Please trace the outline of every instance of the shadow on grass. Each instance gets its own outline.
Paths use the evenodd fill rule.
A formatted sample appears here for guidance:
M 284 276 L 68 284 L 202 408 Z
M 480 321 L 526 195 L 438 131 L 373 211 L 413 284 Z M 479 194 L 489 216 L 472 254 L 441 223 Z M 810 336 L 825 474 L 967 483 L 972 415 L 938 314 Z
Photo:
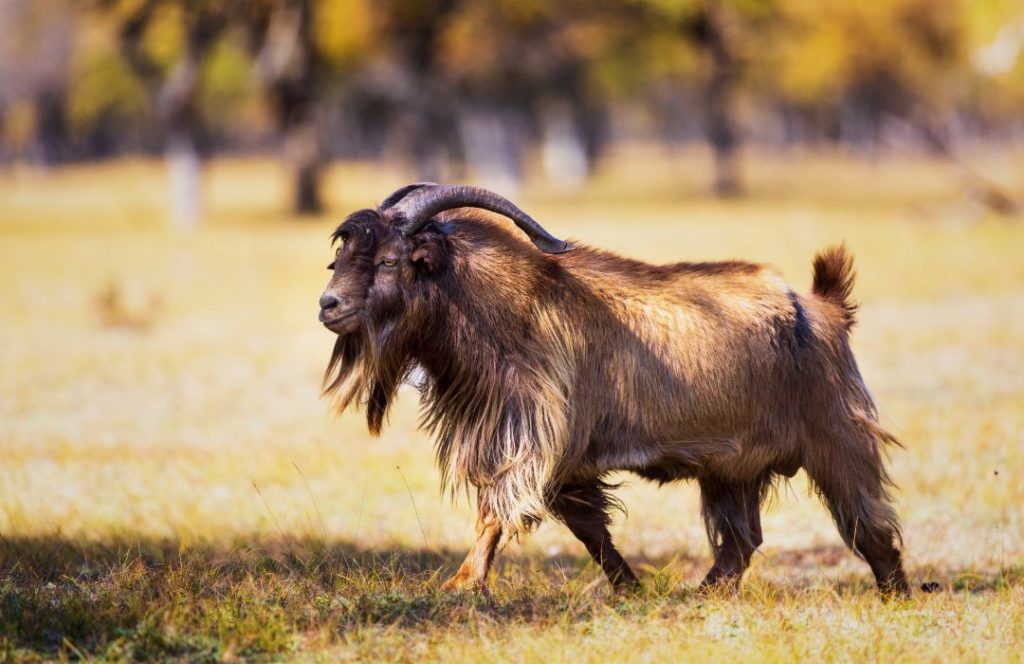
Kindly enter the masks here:
M 461 561 L 463 551 L 406 549 L 366 550 L 340 540 L 240 538 L 230 545 L 130 538 L 95 541 L 71 539 L 58 535 L 24 538 L 0 537 L 0 652 L 18 659 L 59 655 L 138 659 L 180 657 L 196 660 L 279 653 L 331 644 L 364 627 L 445 626 L 479 621 L 584 621 L 605 614 L 610 602 L 618 614 L 642 616 L 674 606 L 702 606 L 706 598 L 680 583 L 682 578 L 697 578 L 707 561 L 689 558 L 632 560 L 644 577 L 644 591 L 629 597 L 611 596 L 597 568 L 582 556 L 509 556 L 499 568 L 490 595 L 450 595 L 437 590 L 441 582 Z M 1024 567 L 991 576 L 961 571 L 927 570 L 945 589 L 993 592 L 1023 583 Z M 783 563 L 835 565 L 841 553 L 829 546 L 781 554 Z M 808 588 L 758 581 L 760 598 L 784 597 Z M 835 588 L 840 595 L 871 591 L 867 578 L 840 579 Z
M 182 657 L 192 660 L 290 652 L 311 642 L 329 644 L 362 627 L 464 624 L 486 614 L 486 620 L 526 619 L 563 614 L 580 621 L 597 608 L 594 590 L 601 576 L 581 557 L 522 558 L 499 568 L 492 596 L 441 594 L 439 584 L 461 561 L 464 551 L 402 549 L 365 550 L 346 542 L 314 539 L 243 537 L 228 545 L 126 537 L 93 541 L 56 536 L 0 537 L 0 660 L 64 655 L 124 659 Z

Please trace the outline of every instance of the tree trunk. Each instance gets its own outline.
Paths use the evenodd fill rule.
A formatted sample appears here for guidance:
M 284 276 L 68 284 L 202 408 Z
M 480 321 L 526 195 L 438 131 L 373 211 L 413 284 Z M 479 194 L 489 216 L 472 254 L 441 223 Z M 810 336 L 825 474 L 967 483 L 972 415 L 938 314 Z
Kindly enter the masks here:
M 288 130 L 285 140 L 285 150 L 292 173 L 294 186 L 293 193 L 293 208 L 296 213 L 302 215 L 310 215 L 322 212 L 324 207 L 320 192 L 320 186 L 323 163 L 319 140 L 318 124 L 311 120 Z
M 401 58 L 415 89 L 402 105 L 408 115 L 407 125 L 408 131 L 407 143 L 419 178 L 427 180 L 439 180 L 445 174 L 448 159 L 454 152 L 451 148 L 457 141 L 458 135 L 464 131 L 458 109 L 458 99 L 444 70 L 439 64 L 443 28 L 458 4 L 459 0 L 438 0 L 430 3 L 393 3 L 392 28 L 398 37 Z
M 467 164 L 474 178 L 483 186 L 500 191 L 508 196 L 514 196 L 519 190 L 522 179 L 522 134 L 514 112 L 497 108 L 464 108 L 460 115 L 460 133 Z
M 298 214 L 316 214 L 322 212 L 324 208 L 320 194 L 320 166 L 311 164 L 299 168 L 295 175 L 295 199 L 294 208 Z
M 422 98 L 406 104 L 406 110 L 412 115 L 409 119 L 409 134 L 408 143 L 417 178 L 426 181 L 439 181 L 444 179 L 445 169 L 444 139 L 442 125 L 446 125 L 434 105 L 435 95 L 428 91 L 432 90 L 430 82 L 421 82 Z
M 590 170 L 587 148 L 584 142 L 581 129 L 574 120 L 572 110 L 566 102 L 552 101 L 541 107 L 542 145 L 541 153 L 544 170 L 548 178 L 561 189 L 570 190 L 578 189 L 585 182 Z
M 34 158 L 42 164 L 47 166 L 56 164 L 65 160 L 67 147 L 69 143 L 68 126 L 66 112 L 66 98 L 63 90 L 48 89 L 41 92 L 34 101 L 36 129 L 35 151 Z
M 174 226 L 188 232 L 198 227 L 202 214 L 202 160 L 200 152 L 203 124 L 201 114 L 195 102 L 201 79 L 202 65 L 211 47 L 227 26 L 228 7 L 211 8 L 209 12 L 186 13 L 181 19 L 185 35 L 184 52 L 166 75 L 143 47 L 146 30 L 159 6 L 158 0 L 143 0 L 122 22 L 119 29 L 120 50 L 125 60 L 142 82 L 149 101 L 167 135 L 166 152 L 170 217 Z
M 191 232 L 197 229 L 202 217 L 202 165 L 200 156 L 193 140 L 187 132 L 177 132 L 169 137 L 166 157 L 168 177 L 169 206 L 171 221 L 176 229 L 186 232 Z
M 706 93 L 707 135 L 714 154 L 715 166 L 714 193 L 720 197 L 733 197 L 742 194 L 740 167 L 738 156 L 739 134 L 735 117 L 735 107 L 739 67 L 727 32 L 728 28 L 724 10 L 713 0 L 706 5 L 706 38 L 711 60 L 711 74 Z
M 288 0 L 279 4 L 267 14 L 254 14 L 256 19 L 250 26 L 252 45 L 255 57 L 255 69 L 267 88 L 278 132 L 283 139 L 285 158 L 293 180 L 293 211 L 298 215 L 318 214 L 324 207 L 320 192 L 321 177 L 324 161 L 324 150 L 321 142 L 319 116 L 320 88 L 322 84 L 317 75 L 318 66 L 312 29 L 314 22 L 314 3 L 310 0 Z

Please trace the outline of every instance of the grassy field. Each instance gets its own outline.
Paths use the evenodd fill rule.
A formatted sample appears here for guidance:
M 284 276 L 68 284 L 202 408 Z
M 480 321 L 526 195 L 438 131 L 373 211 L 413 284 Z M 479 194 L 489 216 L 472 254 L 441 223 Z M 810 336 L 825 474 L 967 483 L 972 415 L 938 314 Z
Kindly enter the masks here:
M 166 229 L 162 167 L 153 162 L 126 162 L 54 171 L 0 170 L 0 659 L 240 658 L 593 661 L 740 658 L 750 661 L 1022 661 L 1024 629 L 1024 220 L 992 217 L 963 196 L 955 171 L 940 163 L 893 159 L 873 163 L 799 154 L 753 157 L 748 164 L 752 195 L 738 202 L 714 202 L 701 195 L 709 167 L 701 154 L 626 153 L 610 164 L 586 190 L 567 195 L 533 182 L 519 200 L 554 233 L 656 262 L 742 258 L 774 263 L 801 291 L 809 287 L 811 255 L 826 244 L 845 240 L 856 255 L 861 314 L 854 345 L 885 422 L 907 446 L 892 455 L 909 572 L 916 584 L 934 580 L 941 591 L 887 604 L 875 597 L 867 567 L 844 549 L 825 512 L 799 474 L 764 516 L 765 540 L 739 597 L 704 597 L 693 590 L 709 563 L 693 485 L 656 488 L 629 476 L 618 493 L 629 511 L 615 522 L 615 537 L 646 585 L 637 597 L 611 597 L 601 574 L 565 529 L 551 523 L 504 550 L 493 583 L 493 597 L 444 595 L 437 589 L 473 540 L 473 516 L 465 499 L 453 506 L 440 496 L 430 441 L 416 431 L 417 394 L 405 393 L 383 437 L 371 440 L 359 415 L 332 416 L 317 387 L 333 339 L 316 321 L 316 300 L 327 279 L 328 233 L 345 212 L 374 203 L 410 175 L 375 165 L 338 165 L 327 177 L 331 214 L 307 221 L 286 216 L 286 183 L 272 162 L 215 162 L 208 175 L 208 221 L 187 238 Z M 989 177 L 1023 193 L 1024 154 L 984 160 Z

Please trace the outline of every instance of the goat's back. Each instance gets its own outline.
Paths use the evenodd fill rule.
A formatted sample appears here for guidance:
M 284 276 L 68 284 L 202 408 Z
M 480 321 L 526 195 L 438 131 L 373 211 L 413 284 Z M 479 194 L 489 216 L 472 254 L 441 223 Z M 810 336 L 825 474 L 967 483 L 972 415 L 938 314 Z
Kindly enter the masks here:
M 564 299 L 569 319 L 578 321 L 579 371 L 574 403 L 580 434 L 589 437 L 590 456 L 601 466 L 665 466 L 665 455 L 681 457 L 680 466 L 735 463 L 740 455 L 754 470 L 764 464 L 756 458 L 760 447 L 764 458 L 793 456 L 808 437 L 806 412 L 822 408 L 822 400 L 843 398 L 836 386 L 859 377 L 847 347 L 844 320 L 833 303 L 816 296 L 797 294 L 773 268 L 745 262 L 693 263 L 653 266 L 584 248 L 561 259 L 572 296 Z

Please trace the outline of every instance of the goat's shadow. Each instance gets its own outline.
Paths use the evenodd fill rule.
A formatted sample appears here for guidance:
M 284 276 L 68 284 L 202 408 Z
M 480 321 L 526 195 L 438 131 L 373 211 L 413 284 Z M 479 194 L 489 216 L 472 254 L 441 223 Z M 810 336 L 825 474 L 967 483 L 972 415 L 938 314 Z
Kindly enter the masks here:
M 464 551 L 360 547 L 348 541 L 251 535 L 223 545 L 125 536 L 96 541 L 55 535 L 0 537 L 0 647 L 55 654 L 70 643 L 98 653 L 118 642 L 153 644 L 153 627 L 177 610 L 198 615 L 191 622 L 176 615 L 200 634 L 188 642 L 169 645 L 164 635 L 154 656 L 203 652 L 202 639 L 266 620 L 283 626 L 283 632 L 302 632 L 314 624 L 337 633 L 369 625 L 445 625 L 476 620 L 483 614 L 488 621 L 551 619 L 571 622 L 588 620 L 612 603 L 620 614 L 642 615 L 671 603 L 700 608 L 709 598 L 696 591 L 696 582 L 710 561 L 698 556 L 653 557 L 629 556 L 644 582 L 644 590 L 629 596 L 612 595 L 598 568 L 585 555 L 506 552 L 491 583 L 493 593 L 455 595 L 439 591 L 440 584 L 461 562 Z M 756 574 L 750 593 L 759 599 L 822 591 L 843 596 L 874 592 L 868 573 L 835 575 L 823 584 L 821 575 L 815 571 L 778 580 Z M 997 572 L 926 568 L 914 575 L 937 581 L 944 592 L 992 593 L 1024 583 L 1024 565 Z M 805 570 L 835 569 L 845 554 L 838 546 L 777 553 L 776 563 Z M 274 652 L 261 645 L 252 652 Z
M 153 575 L 188 567 L 205 570 L 219 577 L 234 579 L 253 573 L 324 582 L 324 587 L 344 591 L 346 582 L 357 583 L 363 578 L 380 580 L 386 572 L 397 578 L 412 592 L 430 592 L 463 561 L 466 549 L 364 546 L 347 540 L 305 536 L 240 535 L 225 543 L 125 535 L 100 539 L 66 537 L 59 533 L 42 535 L 0 537 L 0 587 L 29 587 L 46 584 L 98 582 L 130 566 Z M 504 551 L 495 565 L 497 580 L 525 581 L 536 574 L 546 579 L 552 592 L 562 590 L 577 577 L 585 577 L 588 584 L 601 574 L 582 548 L 578 554 Z M 934 578 L 943 590 L 983 592 L 1024 584 L 1024 565 L 1012 565 L 1004 569 L 983 571 L 975 568 L 950 568 L 926 564 L 916 570 L 916 576 Z M 681 553 L 670 556 L 627 555 L 630 563 L 648 576 L 671 573 L 679 586 L 687 576 L 695 583 L 711 562 L 709 557 Z M 820 545 L 789 550 L 776 550 L 770 554 L 774 566 L 806 571 L 834 569 L 852 555 L 839 545 Z M 836 580 L 835 589 L 839 591 L 872 584 L 866 565 L 863 573 Z M 806 589 L 797 573 L 785 587 L 795 592 Z

